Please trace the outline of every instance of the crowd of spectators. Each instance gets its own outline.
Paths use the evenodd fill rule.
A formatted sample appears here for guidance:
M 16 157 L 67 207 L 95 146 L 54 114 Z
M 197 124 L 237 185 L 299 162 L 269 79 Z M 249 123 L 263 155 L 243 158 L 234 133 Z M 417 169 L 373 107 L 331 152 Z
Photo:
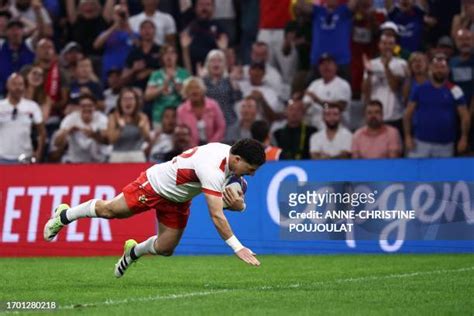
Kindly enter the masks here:
M 162 162 L 187 149 L 210 142 L 232 143 L 242 138 L 253 137 L 265 145 L 268 159 L 346 159 L 350 158 L 447 157 L 474 155 L 474 0 L 218 0 L 0 0 L 0 163 L 37 162 Z

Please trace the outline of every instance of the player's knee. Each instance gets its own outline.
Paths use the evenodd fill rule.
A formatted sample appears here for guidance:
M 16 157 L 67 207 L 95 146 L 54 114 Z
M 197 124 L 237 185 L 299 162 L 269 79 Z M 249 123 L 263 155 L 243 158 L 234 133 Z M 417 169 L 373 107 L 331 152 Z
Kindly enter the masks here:
M 171 248 L 167 249 L 159 250 L 158 254 L 162 256 L 164 256 L 168 257 L 173 255 L 174 253 L 174 248 Z
M 115 218 L 116 217 L 114 212 L 109 202 L 110 201 L 106 201 L 99 200 L 96 204 L 96 213 L 99 217 L 109 219 Z

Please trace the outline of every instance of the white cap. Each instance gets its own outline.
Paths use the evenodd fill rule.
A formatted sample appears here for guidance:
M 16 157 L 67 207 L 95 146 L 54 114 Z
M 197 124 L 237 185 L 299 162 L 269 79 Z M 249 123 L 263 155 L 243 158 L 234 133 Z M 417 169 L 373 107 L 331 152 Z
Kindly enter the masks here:
M 397 25 L 394 22 L 390 21 L 386 21 L 380 26 L 380 30 L 385 30 L 389 29 L 394 31 L 398 36 L 399 34 L 399 29 Z

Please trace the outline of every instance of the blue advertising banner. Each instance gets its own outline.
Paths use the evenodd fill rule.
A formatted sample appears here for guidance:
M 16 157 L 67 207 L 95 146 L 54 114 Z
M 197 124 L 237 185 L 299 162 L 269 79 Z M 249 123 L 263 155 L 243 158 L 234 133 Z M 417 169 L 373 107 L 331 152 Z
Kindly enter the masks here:
M 268 162 L 253 177 L 247 177 L 248 189 L 245 197 L 247 208 L 244 213 L 225 212 L 235 233 L 242 243 L 258 254 L 306 254 L 329 253 L 384 253 L 388 252 L 419 253 L 443 253 L 474 252 L 474 207 L 471 202 L 474 192 L 474 159 L 425 159 L 309 161 Z M 336 216 L 367 214 L 360 211 L 385 211 L 370 216 L 386 216 L 382 218 L 364 218 L 358 215 L 355 221 L 360 223 L 352 232 L 325 232 L 309 235 L 293 230 L 293 235 L 288 234 L 289 196 L 292 187 L 296 193 L 311 187 L 314 191 L 340 193 L 341 200 L 336 203 L 325 203 L 311 209 L 305 201 L 294 210 L 297 214 L 317 209 L 323 213 L 330 209 L 347 211 Z M 229 253 L 230 249 L 219 237 L 210 219 L 204 198 L 201 196 L 193 201 L 190 220 L 182 241 L 176 252 L 180 254 L 208 254 Z M 342 193 L 375 193 L 373 204 L 365 200 L 356 205 L 347 200 L 342 200 Z M 300 219 L 298 223 L 318 223 L 318 219 Z M 342 223 L 333 219 L 320 222 Z M 387 213 L 396 210 L 404 213 Z

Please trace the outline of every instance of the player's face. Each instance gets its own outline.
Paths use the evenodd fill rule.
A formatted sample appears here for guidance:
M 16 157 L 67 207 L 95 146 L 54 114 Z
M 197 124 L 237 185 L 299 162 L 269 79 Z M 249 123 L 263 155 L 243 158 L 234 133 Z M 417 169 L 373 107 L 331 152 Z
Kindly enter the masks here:
M 247 162 L 239 156 L 236 156 L 236 161 L 235 166 L 233 171 L 235 175 L 240 176 L 248 175 L 253 176 L 258 168 L 258 166 L 252 165 Z

